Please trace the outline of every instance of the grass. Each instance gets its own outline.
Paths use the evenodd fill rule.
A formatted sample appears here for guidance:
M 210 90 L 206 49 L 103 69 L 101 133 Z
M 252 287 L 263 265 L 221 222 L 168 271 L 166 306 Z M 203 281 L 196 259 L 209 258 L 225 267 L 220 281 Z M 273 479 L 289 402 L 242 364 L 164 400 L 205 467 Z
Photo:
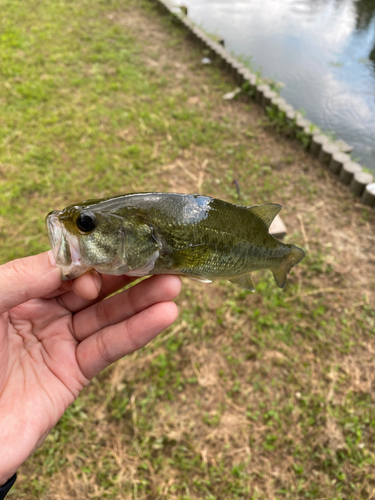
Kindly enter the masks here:
M 373 399 L 375 332 L 373 236 L 374 215 L 355 207 L 348 193 L 295 143 L 275 135 L 260 109 L 242 97 L 233 102 L 222 101 L 222 95 L 236 86 L 216 65 L 202 66 L 202 52 L 170 18 L 161 14 L 152 3 L 129 0 L 29 1 L 27 9 L 20 0 L 0 1 L 1 16 L 0 169 L 1 262 L 48 249 L 44 220 L 46 213 L 82 199 L 136 191 L 157 190 L 204 193 L 238 203 L 281 202 L 284 206 L 282 215 L 289 231 L 287 241 L 305 247 L 308 256 L 293 272 L 284 291 L 277 288 L 269 272 L 256 272 L 256 294 L 248 293 L 227 282 L 204 285 L 186 280 L 179 300 L 180 320 L 147 348 L 117 363 L 95 380 L 65 414 L 40 450 L 23 466 L 10 497 L 30 499 L 100 498 L 117 499 L 364 499 L 375 497 L 375 424 Z

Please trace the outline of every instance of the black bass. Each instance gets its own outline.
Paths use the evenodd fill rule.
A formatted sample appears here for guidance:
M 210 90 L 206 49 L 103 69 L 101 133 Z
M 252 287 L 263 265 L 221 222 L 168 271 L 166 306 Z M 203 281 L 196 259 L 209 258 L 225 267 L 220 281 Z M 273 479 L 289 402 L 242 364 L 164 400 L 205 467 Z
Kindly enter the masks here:
M 282 207 L 276 203 L 249 207 L 231 204 L 221 200 L 199 195 L 167 193 L 136 193 L 95 200 L 89 200 L 69 206 L 63 210 L 50 212 L 46 218 L 49 238 L 55 260 L 62 272 L 63 279 L 74 279 L 92 268 L 103 274 L 139 276 L 158 274 L 175 274 L 210 282 L 216 278 L 224 278 L 248 290 L 254 291 L 251 272 L 262 269 L 270 269 L 279 287 L 284 287 L 288 272 L 305 257 L 303 249 L 291 244 L 284 244 L 269 234 L 269 226 Z

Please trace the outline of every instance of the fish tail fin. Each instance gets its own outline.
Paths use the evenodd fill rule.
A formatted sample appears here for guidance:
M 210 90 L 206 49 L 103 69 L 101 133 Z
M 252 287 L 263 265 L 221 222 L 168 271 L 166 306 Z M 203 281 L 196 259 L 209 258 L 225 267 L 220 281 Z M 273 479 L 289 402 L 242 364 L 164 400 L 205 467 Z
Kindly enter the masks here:
M 291 269 L 301 261 L 305 256 L 305 252 L 300 248 L 294 245 L 290 245 L 291 251 L 285 256 L 280 264 L 276 269 L 272 271 L 277 284 L 280 288 L 284 288 L 287 278 L 287 276 Z

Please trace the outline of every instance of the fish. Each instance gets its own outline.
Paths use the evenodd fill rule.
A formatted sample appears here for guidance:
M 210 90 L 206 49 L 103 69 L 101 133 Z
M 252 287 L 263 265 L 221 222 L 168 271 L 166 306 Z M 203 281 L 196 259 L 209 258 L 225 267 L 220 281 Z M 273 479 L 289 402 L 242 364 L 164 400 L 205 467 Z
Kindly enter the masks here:
M 275 203 L 251 206 L 235 205 L 219 199 L 197 194 L 147 192 L 127 194 L 95 200 L 91 199 L 70 205 L 61 211 L 55 210 L 46 215 L 46 223 L 49 239 L 56 265 L 60 268 L 63 280 L 71 280 L 92 269 L 104 274 L 138 277 L 160 274 L 174 274 L 199 280 L 208 283 L 216 279 L 226 279 L 247 290 L 255 291 L 251 272 L 266 268 L 272 272 L 278 286 L 284 288 L 289 271 L 305 257 L 304 250 L 292 244 L 285 244 L 269 234 L 269 226 L 282 207 Z

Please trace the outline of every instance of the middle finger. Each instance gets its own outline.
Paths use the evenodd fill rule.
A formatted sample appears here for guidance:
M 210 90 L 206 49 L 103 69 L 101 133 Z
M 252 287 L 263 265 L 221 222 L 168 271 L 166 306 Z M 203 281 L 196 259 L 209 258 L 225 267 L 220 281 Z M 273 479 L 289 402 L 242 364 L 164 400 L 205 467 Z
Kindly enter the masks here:
M 138 278 L 122 275 L 118 276 L 108 275 L 100 275 L 101 280 L 102 282 L 100 290 L 96 297 L 91 300 L 87 298 L 87 292 L 85 295 L 80 289 L 84 287 L 85 283 L 81 284 L 83 280 L 84 276 L 77 278 L 71 282 L 71 291 L 66 292 L 58 297 L 58 301 L 71 312 L 75 313 L 84 309 L 102 300 L 106 297 L 116 292 Z
M 156 303 L 172 300 L 177 297 L 181 289 L 181 280 L 178 276 L 164 275 L 160 275 L 144 280 L 135 286 L 116 295 L 95 304 L 75 314 L 73 318 L 73 329 L 75 337 L 79 342 L 98 331 L 110 325 L 116 324 L 132 316 Z

